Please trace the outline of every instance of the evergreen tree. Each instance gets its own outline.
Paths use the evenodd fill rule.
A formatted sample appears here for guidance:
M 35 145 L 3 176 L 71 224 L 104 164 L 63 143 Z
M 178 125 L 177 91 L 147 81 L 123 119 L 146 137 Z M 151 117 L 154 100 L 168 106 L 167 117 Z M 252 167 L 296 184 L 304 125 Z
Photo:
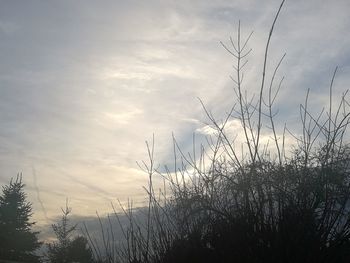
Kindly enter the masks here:
M 0 259 L 14 260 L 24 262 L 39 262 L 39 256 L 34 254 L 35 250 L 39 248 L 41 244 L 38 240 L 37 236 L 38 232 L 33 232 L 31 229 L 35 223 L 29 221 L 32 214 L 32 204 L 26 201 L 26 195 L 23 190 L 25 185 L 22 182 L 22 177 L 18 175 L 15 180 L 11 180 L 9 185 L 2 186 L 2 194 L 0 197 Z
M 48 250 L 47 255 L 49 262 L 54 263 L 68 263 L 73 262 L 88 263 L 93 262 L 93 255 L 86 238 L 82 236 L 74 236 L 77 225 L 70 226 L 69 223 L 68 216 L 71 211 L 67 204 L 65 209 L 62 209 L 63 215 L 60 223 L 52 225 L 53 230 L 57 238 L 57 241 L 47 245 Z

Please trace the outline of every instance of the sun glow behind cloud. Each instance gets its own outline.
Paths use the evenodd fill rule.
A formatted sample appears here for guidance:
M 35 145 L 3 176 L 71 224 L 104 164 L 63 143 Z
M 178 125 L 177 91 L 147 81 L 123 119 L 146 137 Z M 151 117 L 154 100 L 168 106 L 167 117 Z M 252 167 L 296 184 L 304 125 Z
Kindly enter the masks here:
M 211 133 L 197 97 L 201 97 L 209 109 L 220 118 L 230 108 L 234 95 L 230 79 L 232 59 L 219 45 L 219 40 L 226 41 L 236 31 L 238 19 L 242 19 L 244 34 L 255 31 L 250 46 L 254 49 L 245 72 L 245 87 L 251 94 L 257 91 L 260 81 L 262 55 L 269 26 L 279 1 L 147 1 L 73 1 L 59 1 L 52 3 L 32 0 L 25 3 L 14 1 L 3 3 L 0 12 L 0 118 L 0 145 L 1 185 L 6 183 L 19 172 L 23 173 L 30 199 L 34 204 L 35 219 L 41 223 L 46 221 L 42 208 L 37 201 L 37 187 L 49 220 L 58 215 L 68 196 L 74 213 L 81 215 L 93 215 L 97 209 L 102 213 L 111 211 L 110 202 L 119 198 L 122 202 L 132 197 L 140 206 L 144 200 L 143 185 L 147 184 L 147 176 L 139 170 L 135 162 L 148 158 L 145 143 L 155 133 L 157 161 L 161 164 L 172 163 L 172 131 L 185 150 L 192 149 L 192 132 Z M 274 66 L 285 50 L 288 54 L 281 70 L 286 77 L 276 108 L 281 108 L 278 118 L 283 125 L 287 119 L 293 129 L 298 123 L 298 106 L 303 100 L 307 88 L 311 88 L 312 103 L 321 109 L 326 103 L 327 89 L 334 66 L 340 66 L 335 92 L 339 94 L 347 88 L 350 68 L 349 1 L 289 1 L 283 10 L 272 41 L 270 63 Z M 236 121 L 232 130 L 240 132 Z M 264 134 L 266 140 L 271 136 Z

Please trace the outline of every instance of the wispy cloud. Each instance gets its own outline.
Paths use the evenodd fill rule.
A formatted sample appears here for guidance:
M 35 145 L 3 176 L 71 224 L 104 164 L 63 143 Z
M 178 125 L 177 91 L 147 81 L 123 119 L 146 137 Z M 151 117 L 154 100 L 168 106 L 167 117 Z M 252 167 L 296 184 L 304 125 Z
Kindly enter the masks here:
M 5 183 L 18 172 L 22 172 L 30 193 L 29 198 L 36 204 L 35 184 L 31 175 L 34 166 L 41 199 L 50 219 L 60 211 L 57 207 L 69 197 L 77 213 L 94 214 L 95 210 L 109 211 L 109 201 L 129 196 L 143 200 L 142 186 L 148 178 L 138 170 L 135 161 L 147 158 L 144 141 L 150 139 L 154 132 L 156 140 L 156 157 L 159 163 L 170 163 L 172 156 L 172 131 L 184 149 L 191 149 L 192 132 L 210 133 L 210 129 L 205 125 L 206 119 L 197 97 L 202 99 L 215 116 L 222 117 L 234 100 L 233 84 L 230 80 L 233 60 L 219 45 L 220 40 L 224 41 L 235 35 L 238 19 L 242 21 L 244 35 L 254 30 L 250 46 L 254 49 L 245 72 L 244 87 L 250 95 L 258 90 L 260 80 L 262 56 L 269 26 L 279 1 L 147 1 L 67 1 L 45 2 L 33 0 L 24 2 L 12 1 L 4 2 L 0 11 L 0 139 L 1 183 Z M 307 88 L 311 89 L 312 103 L 321 109 L 327 102 L 325 98 L 332 71 L 336 65 L 341 66 L 334 92 L 340 94 L 349 84 L 350 57 L 349 16 L 350 7 L 348 1 L 297 1 L 287 2 L 276 27 L 272 42 L 268 75 L 283 53 L 288 52 L 279 77 L 286 76 L 277 105 L 281 110 L 277 117 L 283 124 L 287 119 L 292 127 L 298 123 L 298 105 L 302 102 Z M 40 221 L 43 217 L 42 208 L 35 204 L 35 215 Z

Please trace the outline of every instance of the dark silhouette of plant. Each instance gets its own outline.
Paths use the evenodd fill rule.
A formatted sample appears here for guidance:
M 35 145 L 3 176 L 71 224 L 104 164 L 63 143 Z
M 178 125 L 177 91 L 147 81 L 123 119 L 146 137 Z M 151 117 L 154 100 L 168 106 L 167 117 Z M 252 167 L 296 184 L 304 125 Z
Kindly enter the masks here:
M 62 263 L 77 262 L 86 263 L 93 262 L 93 255 L 86 238 L 82 236 L 72 236 L 76 230 L 77 225 L 70 226 L 68 216 L 71 211 L 67 204 L 65 209 L 62 209 L 63 215 L 60 223 L 51 225 L 57 238 L 57 241 L 49 244 L 47 246 L 48 249 L 47 254 L 48 261 L 52 263 Z
M 22 176 L 18 175 L 15 180 L 11 179 L 10 184 L 2 187 L 2 194 L 0 197 L 0 260 L 14 260 L 22 262 L 39 262 L 39 256 L 35 255 L 35 251 L 41 246 L 37 236 L 38 232 L 33 232 L 31 229 L 35 223 L 29 221 L 32 214 L 32 204 L 26 201 L 26 195 L 23 190 L 25 185 L 22 182 Z
M 251 35 L 243 39 L 239 22 L 236 39 L 230 38 L 230 45 L 222 44 L 235 61 L 233 82 L 237 101 L 222 120 L 217 120 L 201 101 L 213 133 L 207 139 L 207 145 L 200 145 L 199 152 L 194 145 L 193 153 L 184 153 L 174 138 L 174 169 L 165 168 L 165 173 L 159 170 L 154 160 L 154 138 L 151 144 L 147 144 L 149 162 L 144 162 L 139 166 L 149 175 L 149 185 L 145 187 L 149 200 L 145 221 L 141 221 L 135 216 L 132 206 L 123 210 L 129 221 L 129 227 L 122 227 L 125 241 L 119 260 L 123 262 L 315 262 L 350 262 L 350 149 L 348 141 L 347 127 L 350 121 L 350 104 L 347 98 L 347 91 L 342 95 L 337 106 L 333 102 L 333 86 L 337 70 L 335 70 L 330 84 L 329 107 L 315 116 L 308 108 L 309 90 L 306 96 L 305 103 L 300 105 L 301 132 L 297 134 L 291 133 L 285 124 L 282 128 L 275 121 L 274 103 L 283 80 L 283 76 L 277 83 L 278 71 L 285 54 L 273 69 L 271 78 L 267 80 L 269 46 L 274 28 L 284 2 L 283 0 L 273 21 L 266 43 L 259 94 L 248 97 L 243 81 L 242 70 L 251 51 L 247 46 Z M 240 122 L 243 141 L 238 143 L 229 126 L 231 121 Z M 154 178 L 158 174 L 169 184 L 161 191 L 155 191 Z M 116 249 L 107 241 L 104 246 L 107 254 Z M 286 146 L 287 137 L 295 142 L 290 148 Z M 112 236 L 112 232 L 102 231 L 104 237 Z M 106 262 L 114 262 L 110 256 Z

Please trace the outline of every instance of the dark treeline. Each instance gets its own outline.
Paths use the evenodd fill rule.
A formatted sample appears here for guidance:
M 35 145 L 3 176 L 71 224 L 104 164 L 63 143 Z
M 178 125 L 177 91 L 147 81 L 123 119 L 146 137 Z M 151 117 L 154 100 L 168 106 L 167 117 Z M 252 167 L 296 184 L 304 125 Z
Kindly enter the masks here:
M 242 81 L 242 69 L 250 52 L 248 45 L 251 34 L 243 38 L 239 24 L 236 37 L 230 39 L 229 44 L 221 43 L 235 61 L 233 82 L 236 99 L 233 106 L 221 120 L 216 119 L 206 107 L 202 104 L 213 133 L 207 137 L 207 145 L 193 145 L 193 153 L 184 153 L 174 138 L 174 169 L 165 167 L 165 172 L 158 171 L 154 156 L 154 140 L 147 146 L 149 159 L 139 166 L 149 175 L 149 182 L 145 189 L 148 196 L 148 206 L 138 210 L 131 205 L 120 213 L 113 207 L 114 212 L 106 218 L 97 218 L 100 228 L 99 233 L 93 233 L 86 224 L 81 235 L 76 230 L 77 226 L 69 221 L 70 207 L 66 206 L 60 221 L 51 226 L 58 240 L 49 244 L 40 243 L 30 221 L 32 213 L 31 205 L 27 202 L 20 176 L 4 187 L 0 199 L 0 259 L 22 262 L 92 262 L 111 263 L 236 262 L 350 262 L 350 151 L 347 129 L 350 113 L 347 92 L 341 95 L 337 104 L 333 100 L 333 85 L 337 71 L 333 75 L 329 89 L 329 106 L 314 116 L 308 107 L 309 91 L 299 109 L 301 129 L 297 135 L 289 131 L 288 127 L 275 122 L 276 111 L 274 104 L 283 79 L 278 80 L 278 70 L 284 55 L 271 73 L 271 78 L 267 79 L 269 46 L 274 27 L 284 2 L 283 0 L 271 26 L 266 44 L 259 93 L 255 96 L 248 97 Z M 238 120 L 241 125 L 241 136 L 245 140 L 236 146 L 236 138 L 229 127 L 230 122 Z M 166 186 L 161 190 L 156 190 L 154 184 L 155 176 L 162 177 Z M 46 247 L 45 255 L 39 256 L 36 252 L 41 245 Z M 268 134 L 270 143 L 264 143 L 263 134 Z M 291 138 L 292 146 L 287 145 L 287 138 Z

